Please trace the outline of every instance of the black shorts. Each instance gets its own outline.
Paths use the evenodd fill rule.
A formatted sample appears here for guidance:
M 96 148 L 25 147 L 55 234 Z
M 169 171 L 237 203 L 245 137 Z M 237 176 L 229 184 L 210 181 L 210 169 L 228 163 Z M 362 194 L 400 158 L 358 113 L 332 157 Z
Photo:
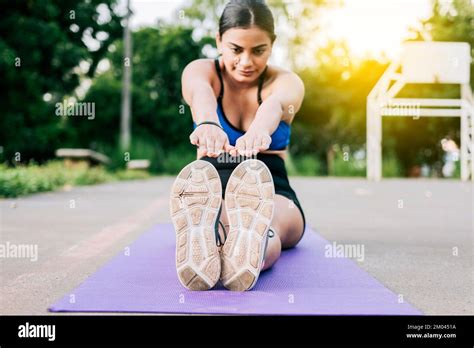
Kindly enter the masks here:
M 275 193 L 284 196 L 293 202 L 297 207 L 301 213 L 303 220 L 304 227 L 303 228 L 303 234 L 306 227 L 306 222 L 304 213 L 300 203 L 295 192 L 290 185 L 284 161 L 279 155 L 273 154 L 267 154 L 257 153 L 257 159 L 265 163 L 269 169 L 272 175 L 275 189 Z M 226 157 L 216 158 L 205 156 L 200 159 L 210 162 L 217 170 L 221 179 L 222 189 L 222 197 L 224 200 L 225 190 L 230 176 L 234 169 L 246 158 L 242 156 L 236 156 L 235 161 L 222 161 L 222 159 Z

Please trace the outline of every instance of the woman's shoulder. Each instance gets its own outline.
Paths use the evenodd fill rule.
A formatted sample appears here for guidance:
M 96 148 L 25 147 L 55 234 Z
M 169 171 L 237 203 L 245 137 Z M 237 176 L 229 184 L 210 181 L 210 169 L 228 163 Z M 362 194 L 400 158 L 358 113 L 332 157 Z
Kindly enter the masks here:
M 191 68 L 192 70 L 207 74 L 210 77 L 216 76 L 215 58 L 200 58 L 189 62 L 186 68 Z M 276 80 L 278 78 L 292 76 L 299 78 L 297 74 L 292 71 L 273 64 L 267 64 L 266 79 L 268 82 Z M 217 61 L 222 71 L 223 68 L 221 60 Z
M 267 75 L 274 80 L 275 80 L 283 78 L 298 78 L 299 80 L 299 76 L 296 73 L 291 70 L 283 68 L 279 66 L 273 65 L 268 64 Z
M 214 63 L 214 59 L 206 58 L 201 58 L 192 61 L 185 66 L 185 70 L 191 70 L 198 73 L 205 74 L 211 77 L 215 71 Z
M 188 63 L 183 72 L 183 77 L 184 75 L 188 78 L 199 80 L 203 80 L 208 81 L 211 85 L 217 97 L 220 89 L 219 80 L 215 66 L 214 59 L 210 58 L 199 58 Z
M 290 81 L 297 81 L 302 83 L 301 79 L 296 73 L 291 70 L 287 69 L 274 65 L 268 64 L 266 75 L 265 84 L 271 88 L 272 86 L 284 84 Z

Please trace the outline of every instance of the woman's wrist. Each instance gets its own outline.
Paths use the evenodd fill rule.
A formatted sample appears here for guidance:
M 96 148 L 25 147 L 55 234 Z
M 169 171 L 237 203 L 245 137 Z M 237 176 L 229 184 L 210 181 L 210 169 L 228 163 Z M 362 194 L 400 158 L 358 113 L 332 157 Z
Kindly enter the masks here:
M 223 128 L 218 122 L 210 121 L 204 121 L 199 123 L 195 126 L 198 127 L 202 125 L 206 125 L 207 124 L 216 126 L 223 130 Z
M 198 124 L 206 121 L 210 121 L 214 122 L 219 123 L 219 118 L 216 113 L 216 115 L 212 115 L 212 116 L 206 113 L 204 113 L 204 116 L 198 117 L 195 118 L 195 123 Z
M 197 116 L 192 118 L 193 119 L 196 125 L 200 124 L 204 122 L 214 122 L 218 124 L 220 124 L 219 118 L 216 112 L 204 111 L 198 112 L 200 111 L 195 111 L 193 108 L 193 114 Z

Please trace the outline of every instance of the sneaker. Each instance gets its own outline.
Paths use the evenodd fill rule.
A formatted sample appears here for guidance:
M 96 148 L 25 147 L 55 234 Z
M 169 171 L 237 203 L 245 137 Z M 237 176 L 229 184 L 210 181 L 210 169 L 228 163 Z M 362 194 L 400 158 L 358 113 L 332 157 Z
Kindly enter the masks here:
M 207 290 L 211 288 L 218 282 L 221 269 L 221 262 L 217 244 L 221 243 L 218 231 L 218 226 L 222 205 L 222 190 L 220 178 L 214 166 L 208 162 L 201 160 L 197 160 L 184 167 L 178 175 L 171 189 L 170 202 L 170 211 L 176 234 L 176 265 L 178 277 L 183 286 L 191 290 Z
M 229 221 L 229 231 L 222 250 L 222 265 L 221 280 L 224 286 L 230 290 L 241 291 L 250 290 L 257 282 L 265 256 L 268 239 L 269 230 L 274 210 L 274 185 L 272 176 L 267 166 L 260 160 L 251 159 L 243 162 L 237 166 L 230 176 L 225 193 L 226 208 Z

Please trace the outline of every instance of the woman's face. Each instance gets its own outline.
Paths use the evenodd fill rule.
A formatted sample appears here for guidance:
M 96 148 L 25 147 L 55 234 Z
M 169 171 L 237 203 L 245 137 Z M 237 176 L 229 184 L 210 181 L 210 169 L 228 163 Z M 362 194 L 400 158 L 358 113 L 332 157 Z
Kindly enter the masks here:
M 264 70 L 266 66 L 272 50 L 272 45 L 271 40 L 267 32 L 254 26 L 246 29 L 238 28 L 233 28 L 226 31 L 221 38 L 218 32 L 216 36 L 216 41 L 218 49 L 222 54 L 223 60 L 226 70 L 235 81 L 249 83 L 256 80 Z

